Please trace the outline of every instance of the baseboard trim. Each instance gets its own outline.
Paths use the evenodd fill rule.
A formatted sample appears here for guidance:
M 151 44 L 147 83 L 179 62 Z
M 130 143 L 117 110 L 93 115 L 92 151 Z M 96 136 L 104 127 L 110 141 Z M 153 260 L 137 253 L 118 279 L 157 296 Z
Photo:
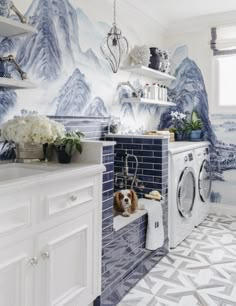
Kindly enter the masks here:
M 212 213 L 218 215 L 235 215 L 236 217 L 236 206 L 224 204 L 212 204 L 210 207 L 210 213 Z

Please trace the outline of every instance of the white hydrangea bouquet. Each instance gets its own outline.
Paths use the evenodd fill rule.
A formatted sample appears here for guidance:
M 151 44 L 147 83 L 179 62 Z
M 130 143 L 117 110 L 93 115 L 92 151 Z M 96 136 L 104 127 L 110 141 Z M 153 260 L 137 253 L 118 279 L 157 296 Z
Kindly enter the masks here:
M 59 123 L 44 116 L 33 113 L 25 115 L 16 117 L 8 121 L 2 125 L 1 130 L 1 137 L 5 140 L 14 142 L 16 145 L 16 155 L 22 155 L 18 158 L 26 158 L 35 159 L 37 154 L 39 159 L 43 159 L 43 145 L 52 143 L 58 138 L 62 138 L 65 134 L 65 129 L 63 125 Z
M 44 116 L 36 115 L 25 115 L 27 116 L 16 117 L 8 121 L 2 125 L 1 130 L 1 134 L 3 139 L 8 141 L 12 141 L 18 144 L 23 143 L 29 143 L 42 144 L 51 143 L 55 141 L 58 137 L 62 137 L 65 133 L 65 127 L 59 123 Z

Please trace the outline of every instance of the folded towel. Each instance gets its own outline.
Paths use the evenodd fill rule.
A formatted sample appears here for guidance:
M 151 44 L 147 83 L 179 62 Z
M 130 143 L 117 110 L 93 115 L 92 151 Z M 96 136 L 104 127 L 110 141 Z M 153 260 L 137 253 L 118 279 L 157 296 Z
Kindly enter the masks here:
M 164 237 L 163 216 L 163 212 L 162 208 L 161 203 L 154 200 L 140 199 L 138 204 L 144 206 L 147 212 L 148 216 L 148 223 L 146 237 L 146 249 L 154 251 L 155 250 L 163 246 L 164 242 Z

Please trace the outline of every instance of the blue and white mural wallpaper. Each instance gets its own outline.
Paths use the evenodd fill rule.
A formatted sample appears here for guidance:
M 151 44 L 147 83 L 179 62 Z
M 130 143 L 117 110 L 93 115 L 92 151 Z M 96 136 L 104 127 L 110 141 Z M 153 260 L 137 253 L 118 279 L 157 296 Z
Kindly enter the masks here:
M 22 2 L 15 3 L 23 13 L 27 16 L 28 22 L 38 30 L 37 34 L 31 36 L 19 38 L 0 38 L 0 55 L 14 54 L 22 69 L 26 71 L 31 81 L 37 85 L 37 89 L 31 90 L 9 91 L 0 89 L 0 124 L 16 115 L 20 115 L 22 108 L 31 111 L 36 111 L 41 114 L 56 116 L 67 116 L 106 117 L 110 116 L 119 117 L 129 128 L 152 128 L 157 125 L 159 119 L 153 116 L 156 112 L 156 108 L 149 107 L 145 109 L 128 104 L 121 105 L 120 98 L 128 95 L 128 88 L 117 89 L 119 82 L 128 80 L 135 81 L 128 73 L 113 74 L 107 62 L 103 57 L 100 50 L 100 44 L 111 28 L 111 24 L 102 21 L 97 21 L 87 15 L 93 5 L 93 1 L 89 4 L 82 0 L 29 0 Z M 131 44 L 143 44 L 144 42 L 137 31 L 137 25 L 127 26 L 125 18 L 122 23 Z M 110 6 L 109 15 L 112 22 L 112 3 L 104 2 L 105 7 Z M 7 146 L 4 145 L 4 153 L 0 156 L 6 158 Z
M 119 99 L 128 95 L 127 87 L 117 90 L 118 82 L 130 80 L 138 87 L 147 80 L 137 79 L 122 71 L 117 75 L 113 74 L 100 52 L 100 44 L 112 25 L 102 21 L 95 21 L 93 17 L 88 15 L 88 11 L 79 5 L 88 1 L 68 0 L 28 0 L 18 4 L 20 9 L 24 7 L 29 23 L 38 28 L 38 34 L 32 36 L 12 39 L 0 38 L 0 55 L 14 54 L 22 67 L 28 74 L 31 80 L 37 84 L 38 88 L 34 90 L 10 91 L 0 89 L 0 124 L 15 115 L 20 114 L 21 110 L 37 111 L 41 114 L 57 116 L 73 116 L 104 117 L 111 116 L 120 117 L 123 124 L 134 129 L 155 129 L 158 124 L 160 128 L 170 127 L 170 109 L 162 109 L 155 107 L 142 105 L 122 104 Z M 212 158 L 212 164 L 214 171 L 214 181 L 212 197 L 212 201 L 235 205 L 236 189 L 232 187 L 236 184 L 236 139 L 234 135 L 236 127 L 236 114 L 228 116 L 218 115 L 212 115 L 210 122 L 207 94 L 202 73 L 197 65 L 189 56 L 187 47 L 183 46 L 176 49 L 172 58 L 172 69 L 178 79 L 170 85 L 169 96 L 177 105 L 177 110 L 184 111 L 197 109 L 204 124 L 204 138 L 210 141 L 213 145 Z M 126 27 L 124 18 L 121 26 L 125 28 L 126 36 L 135 44 L 147 43 L 142 40 L 136 24 Z M 5 144 L 0 144 L 1 159 L 11 158 L 11 152 Z
M 173 55 L 172 62 L 172 67 L 175 71 L 176 81 L 172 82 L 169 88 L 169 95 L 176 104 L 176 110 L 183 112 L 188 111 L 190 112 L 194 109 L 196 109 L 204 123 L 203 134 L 203 139 L 208 141 L 212 144 L 211 162 L 213 173 L 213 188 L 211 198 L 212 202 L 235 205 L 236 191 L 235 187 L 236 183 L 236 139 L 235 135 L 236 127 L 236 115 L 230 115 L 214 114 L 210 116 L 209 111 L 208 98 L 203 76 L 200 69 L 195 62 L 188 57 L 188 50 L 187 46 L 181 46 L 176 49 Z M 159 128 L 166 128 L 171 126 L 171 118 L 170 114 L 172 109 L 168 109 L 161 115 Z
M 107 112 L 103 94 L 99 97 L 95 96 L 96 91 L 99 95 L 105 87 L 109 88 L 108 83 L 110 71 L 107 64 L 98 51 L 99 46 L 82 51 L 80 45 L 80 26 L 92 32 L 96 38 L 89 36 L 93 47 L 94 41 L 99 42 L 106 33 L 109 26 L 101 23 L 96 25 L 92 24 L 79 8 L 75 8 L 66 0 L 34 0 L 28 9 L 26 15 L 30 24 L 38 29 L 38 34 L 24 38 L 18 39 L 3 39 L 0 43 L 0 54 L 15 54 L 17 61 L 28 74 L 31 80 L 37 84 L 39 89 L 32 92 L 32 102 L 27 98 L 31 93 L 20 91 L 17 92 L 17 98 L 15 92 L 9 93 L 10 97 L 4 98 L 12 101 L 9 104 L 1 100 L 1 106 L 0 121 L 4 120 L 19 112 L 21 108 L 36 110 L 41 113 L 49 115 L 80 116 L 85 114 L 90 115 L 89 110 L 91 110 L 90 104 L 99 109 L 99 115 L 106 116 Z M 94 78 L 94 73 L 96 70 L 96 78 L 100 80 L 99 85 L 100 89 L 98 92 Z M 104 88 L 100 85 L 103 84 Z
M 0 38 L 0 54 L 15 54 L 17 61 L 28 74 L 31 81 L 37 84 L 38 89 L 31 91 L 0 91 L 0 123 L 20 113 L 23 108 L 32 111 L 37 111 L 41 114 L 57 116 L 79 116 L 106 117 L 110 115 L 122 118 L 133 127 L 148 124 L 157 124 L 157 120 L 153 118 L 153 113 L 157 112 L 155 108 L 134 108 L 131 104 L 121 105 L 119 99 L 121 93 L 116 91 L 118 83 L 130 79 L 130 74 L 121 72 L 117 75 L 113 74 L 107 62 L 103 57 L 100 50 L 100 44 L 112 26 L 102 21 L 96 21 L 89 17 L 80 6 L 85 1 L 67 0 L 28 0 L 23 4 L 19 3 L 19 7 L 24 6 L 28 22 L 38 29 L 38 33 L 32 36 L 12 39 Z M 124 19 L 121 26 L 126 28 L 127 36 L 131 44 L 140 44 L 144 43 L 138 34 L 136 25 L 126 27 L 126 20 Z M 111 15 L 112 22 L 112 7 L 110 2 Z M 27 8 L 25 3 L 29 3 Z M 91 1 L 90 6 L 94 5 Z

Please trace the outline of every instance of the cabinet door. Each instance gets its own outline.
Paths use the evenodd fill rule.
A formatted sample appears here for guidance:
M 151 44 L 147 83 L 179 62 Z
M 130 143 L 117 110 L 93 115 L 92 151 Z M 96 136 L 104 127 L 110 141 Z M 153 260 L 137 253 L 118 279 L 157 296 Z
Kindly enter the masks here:
M 21 243 L 12 247 L 6 248 L 0 251 L 0 305 L 9 306 L 33 306 L 33 290 L 34 292 L 33 281 L 34 269 L 37 263 L 36 259 L 32 260 L 33 252 L 33 243 L 30 241 L 25 241 Z
M 89 212 L 81 217 L 45 232 L 40 235 L 38 239 L 37 246 L 38 255 L 41 259 L 37 267 L 36 288 L 37 295 L 35 305 L 40 306 L 86 306 L 92 301 L 94 296 L 93 279 L 94 263 L 93 258 L 94 250 L 93 246 L 94 236 L 94 222 L 93 212 Z

